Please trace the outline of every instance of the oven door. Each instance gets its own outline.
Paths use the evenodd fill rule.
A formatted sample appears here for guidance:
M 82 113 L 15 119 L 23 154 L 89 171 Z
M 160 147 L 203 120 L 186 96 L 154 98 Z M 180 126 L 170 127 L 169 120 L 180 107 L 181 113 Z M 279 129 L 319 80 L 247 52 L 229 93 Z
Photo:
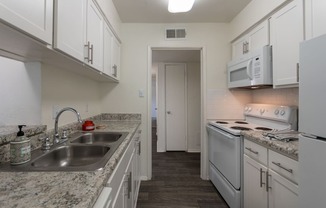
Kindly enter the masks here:
M 219 172 L 223 175 L 234 188 L 238 190 L 240 189 L 241 181 L 241 136 L 235 136 L 217 128 L 209 125 L 207 127 L 208 133 L 209 155 L 209 159 L 210 163 L 214 165 Z
M 252 72 L 252 59 L 249 58 L 249 59 L 242 60 L 241 62 L 237 63 L 230 62 L 228 65 L 228 88 L 245 87 L 251 86 L 253 81 Z

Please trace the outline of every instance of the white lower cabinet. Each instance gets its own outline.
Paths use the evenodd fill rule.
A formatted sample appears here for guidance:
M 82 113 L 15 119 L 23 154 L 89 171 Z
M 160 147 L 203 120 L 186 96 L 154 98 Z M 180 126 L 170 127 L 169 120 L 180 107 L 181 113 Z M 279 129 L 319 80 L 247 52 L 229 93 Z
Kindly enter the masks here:
M 255 157 L 248 155 L 245 150 L 244 159 L 244 208 L 293 208 L 298 207 L 298 189 L 297 180 L 298 162 L 294 160 L 259 145 L 259 149 L 253 148 L 258 145 L 245 139 L 244 148 L 250 149 L 250 152 L 254 153 Z M 268 162 L 267 165 L 258 158 L 267 158 Z M 267 151 L 260 151 L 262 147 Z
M 139 129 L 132 139 L 109 179 L 107 184 L 104 188 L 93 208 L 132 208 L 136 207 L 140 183 L 140 135 L 141 131 Z M 109 187 L 110 194 L 106 194 Z
M 280 175 L 274 171 L 273 170 L 269 170 L 268 175 L 269 173 L 269 193 L 268 191 L 269 199 L 269 208 L 298 208 L 298 185 L 295 184 Z
M 268 200 L 268 195 L 266 191 L 266 178 L 267 168 L 263 165 L 252 159 L 246 155 L 244 155 L 244 207 L 247 208 L 262 208 L 267 207 L 268 203 L 267 198 Z

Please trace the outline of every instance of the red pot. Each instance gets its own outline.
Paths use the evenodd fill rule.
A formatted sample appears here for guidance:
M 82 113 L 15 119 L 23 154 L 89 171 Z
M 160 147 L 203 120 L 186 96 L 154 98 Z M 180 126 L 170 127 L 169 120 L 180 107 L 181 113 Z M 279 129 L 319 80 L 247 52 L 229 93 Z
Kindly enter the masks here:
M 87 120 L 83 123 L 82 128 L 82 130 L 85 131 L 91 131 L 95 129 L 95 123 L 94 125 L 93 121 Z

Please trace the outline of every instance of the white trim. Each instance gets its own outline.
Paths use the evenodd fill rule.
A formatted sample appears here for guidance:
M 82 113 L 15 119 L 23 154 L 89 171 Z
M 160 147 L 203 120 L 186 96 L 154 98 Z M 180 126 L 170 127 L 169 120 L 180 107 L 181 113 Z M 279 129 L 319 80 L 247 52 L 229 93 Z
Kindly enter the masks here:
M 187 152 L 190 153 L 200 153 L 200 149 L 188 149 Z
M 192 46 L 188 47 L 160 47 L 148 46 L 148 68 L 147 66 L 148 74 L 148 94 L 147 113 L 148 111 L 147 121 L 151 121 L 151 80 L 152 58 L 152 51 L 155 50 L 201 50 L 201 61 L 200 59 L 201 67 L 201 125 L 201 163 L 200 161 L 201 169 L 201 178 L 208 181 L 208 163 L 207 136 L 206 127 L 205 129 L 206 123 L 206 93 L 207 89 L 206 82 L 206 58 L 207 56 L 205 47 L 201 46 L 196 47 Z M 151 122 L 147 122 L 148 127 L 147 135 L 148 157 L 147 164 L 147 172 L 148 176 L 147 179 L 150 180 L 152 176 L 152 147 L 151 134 L 152 136 L 151 127 Z
M 148 50 L 148 62 L 147 83 L 148 87 L 147 96 L 147 121 L 147 141 L 145 142 L 147 145 L 147 160 L 141 160 L 147 162 L 147 180 L 150 180 L 152 177 L 152 136 L 151 119 L 152 115 L 151 108 L 152 100 L 152 96 L 150 96 L 152 92 L 152 72 L 151 74 L 152 68 L 152 49 L 149 45 Z M 143 175 L 141 178 L 144 177 Z
M 208 162 L 208 147 L 206 125 L 207 116 L 206 113 L 206 94 L 207 90 L 206 81 L 206 58 L 207 56 L 205 47 L 203 47 L 201 51 L 201 62 L 200 60 L 201 66 L 201 159 L 200 163 L 201 167 L 201 178 L 205 180 L 209 180 L 208 169 L 209 169 Z

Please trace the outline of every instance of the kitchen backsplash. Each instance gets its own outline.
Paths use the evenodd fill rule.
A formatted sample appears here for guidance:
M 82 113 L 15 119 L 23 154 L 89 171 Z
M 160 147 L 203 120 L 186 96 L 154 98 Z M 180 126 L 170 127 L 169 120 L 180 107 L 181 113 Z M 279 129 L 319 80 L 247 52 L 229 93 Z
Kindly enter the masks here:
M 293 88 L 275 89 L 269 88 L 267 89 L 260 89 L 252 91 L 252 102 L 255 103 L 262 103 L 280 105 L 298 106 L 298 88 Z

